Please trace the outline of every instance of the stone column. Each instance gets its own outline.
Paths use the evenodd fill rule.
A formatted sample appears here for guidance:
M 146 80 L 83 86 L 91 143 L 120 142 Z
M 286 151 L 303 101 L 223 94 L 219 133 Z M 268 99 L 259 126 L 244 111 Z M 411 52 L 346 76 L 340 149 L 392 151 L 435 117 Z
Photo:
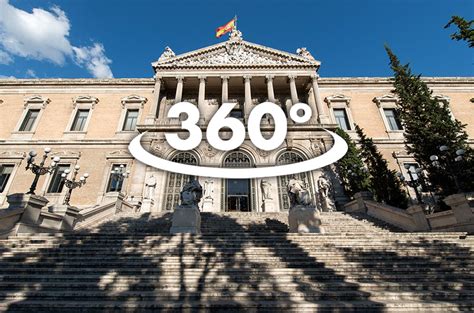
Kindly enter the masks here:
M 318 118 L 320 123 L 325 124 L 330 123 L 329 117 L 327 113 L 321 98 L 317 81 L 319 75 L 315 74 L 317 75 L 312 76 L 312 86 L 315 100 L 317 109 Z
M 276 103 L 274 94 L 273 81 L 274 75 L 266 75 L 265 78 L 266 78 L 267 90 L 268 97 L 268 101 L 271 102 Z
M 228 102 L 228 84 L 229 76 L 221 76 L 222 82 L 222 103 L 224 103 Z
M 204 105 L 205 99 L 206 78 L 205 76 L 198 76 L 199 81 L 199 85 L 198 102 L 198 107 L 202 107 Z
M 148 115 L 145 120 L 145 124 L 153 124 L 155 120 L 155 119 L 158 115 L 159 102 L 160 98 L 161 81 L 161 77 L 157 76 L 155 76 L 155 83 L 153 101 L 151 104 L 150 110 Z
M 245 91 L 245 95 L 244 112 L 245 120 L 248 120 L 248 117 L 250 113 L 252 106 L 251 86 L 251 77 L 250 75 L 246 75 L 242 77 L 244 78 Z
M 299 102 L 296 85 L 295 81 L 296 77 L 297 76 L 291 75 L 288 76 L 290 84 L 290 88 L 292 104 L 294 105 Z
M 175 97 L 175 103 L 181 102 L 182 98 L 183 87 L 183 83 L 184 79 L 183 76 L 178 76 L 177 79 L 177 85 Z

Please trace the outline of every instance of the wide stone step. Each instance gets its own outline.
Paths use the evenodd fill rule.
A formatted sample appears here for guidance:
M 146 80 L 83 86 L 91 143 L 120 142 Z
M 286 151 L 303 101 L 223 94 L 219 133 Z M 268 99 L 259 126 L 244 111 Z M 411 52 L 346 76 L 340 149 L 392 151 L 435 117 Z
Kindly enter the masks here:
M 155 301 L 159 302 L 164 301 L 185 299 L 188 301 L 196 301 L 202 299 L 207 301 L 224 300 L 244 300 L 251 299 L 255 301 L 286 299 L 300 301 L 324 301 L 331 300 L 333 301 L 362 300 L 369 298 L 374 301 L 385 301 L 389 300 L 408 301 L 426 300 L 431 301 L 470 300 L 474 302 L 474 291 L 439 291 L 435 290 L 429 291 L 405 292 L 379 292 L 372 294 L 362 291 L 347 290 L 341 291 L 335 291 L 315 290 L 303 292 L 294 291 L 290 293 L 275 291 L 270 292 L 256 291 L 240 292 L 242 291 L 228 292 L 193 292 L 191 291 L 179 292 L 171 294 L 165 291 L 122 291 L 115 293 L 98 289 L 90 291 L 83 290 L 65 291 L 31 290 L 19 292 L 10 292 L 0 291 L 0 298 L 7 300 L 21 299 L 26 296 L 31 300 L 53 301 L 57 300 L 90 301 L 110 300 L 117 301 Z
M 357 312 L 379 312 L 383 311 L 398 312 L 408 312 L 412 311 L 423 312 L 442 312 L 473 311 L 474 301 L 403 301 L 388 301 L 381 303 L 369 300 L 355 301 L 320 301 L 316 303 L 308 301 L 284 300 L 256 301 L 248 300 L 232 301 L 216 300 L 211 302 L 205 301 L 146 301 L 132 302 L 98 301 L 90 302 L 57 300 L 53 302 L 49 302 L 34 300 L 24 300 L 20 302 L 9 304 L 0 304 L 0 310 L 12 309 L 17 312 L 63 312 L 67 311 L 92 313 L 99 312 L 182 312 L 244 312 L 279 312 Z
M 0 290 L 11 291 L 21 288 L 23 290 L 35 290 L 39 288 L 43 290 L 53 291 L 57 290 L 61 291 L 68 290 L 96 290 L 99 288 L 105 289 L 110 292 L 114 291 L 123 290 L 137 291 L 144 290 L 165 290 L 169 292 L 178 292 L 182 289 L 182 285 L 179 281 L 169 282 L 142 277 L 120 277 L 119 282 L 111 276 L 108 280 L 101 277 L 100 283 L 97 282 L 97 277 L 90 276 L 90 280 L 86 280 L 72 281 L 63 276 L 63 280 L 49 280 L 45 281 L 40 278 L 16 282 L 0 281 Z M 401 283 L 387 282 L 368 283 L 358 282 L 314 282 L 307 280 L 302 284 L 295 283 L 289 279 L 287 280 L 278 280 L 279 286 L 280 291 L 286 290 L 291 291 L 300 290 L 298 291 L 324 290 L 328 291 L 353 290 L 360 290 L 376 292 L 379 291 L 423 291 L 436 290 L 441 291 L 454 290 L 474 291 L 474 281 L 470 282 L 465 281 L 459 282 L 433 282 L 433 284 L 421 284 L 418 282 L 405 282 Z M 187 282 L 186 287 L 186 291 L 205 291 L 234 290 L 244 291 L 255 290 L 254 286 L 250 284 L 246 285 L 236 282 L 223 281 L 221 282 L 216 282 L 211 279 L 212 283 L 205 281 Z M 258 282 L 258 291 L 275 291 L 275 282 L 270 282 Z

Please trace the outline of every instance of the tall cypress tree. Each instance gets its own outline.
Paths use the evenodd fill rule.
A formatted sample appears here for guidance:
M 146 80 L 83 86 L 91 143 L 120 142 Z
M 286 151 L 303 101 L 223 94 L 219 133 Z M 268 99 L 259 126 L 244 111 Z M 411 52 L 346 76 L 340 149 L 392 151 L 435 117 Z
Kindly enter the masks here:
M 388 164 L 373 142 L 373 140 L 365 135 L 362 129 L 356 124 L 356 132 L 360 138 L 361 154 L 364 160 L 367 165 L 370 176 L 370 183 L 376 200 L 394 206 L 405 209 L 408 203 L 408 199 L 406 193 L 403 189 L 402 184 L 396 175 L 396 171 L 388 169 Z
M 408 64 L 401 65 L 396 55 L 386 46 L 386 50 L 390 59 L 390 65 L 394 73 L 394 93 L 399 97 L 398 112 L 404 127 L 404 133 L 407 152 L 413 155 L 415 160 L 423 167 L 428 170 L 428 178 L 438 194 L 447 195 L 458 192 L 459 190 L 470 191 L 474 190 L 474 164 L 473 153 L 467 143 L 468 136 L 464 129 L 465 125 L 451 116 L 448 106 L 432 97 L 432 92 L 422 80 L 419 75 L 413 75 Z M 460 149 L 466 150 L 462 161 L 455 161 L 456 152 Z M 439 164 L 433 164 L 430 157 L 436 154 L 439 158 Z M 448 150 L 443 152 L 439 150 L 441 146 L 447 146 Z
M 455 33 L 451 34 L 451 38 L 458 41 L 461 40 L 465 41 L 468 43 L 469 47 L 474 47 L 474 30 L 472 27 L 474 24 L 474 20 L 468 21 L 461 17 L 457 16 L 452 16 L 452 17 L 448 23 L 444 28 L 449 28 L 452 24 L 456 25 L 458 29 Z
M 345 156 L 336 163 L 337 170 L 342 182 L 342 184 L 346 194 L 351 197 L 357 192 L 371 190 L 370 186 L 369 175 L 361 158 L 361 153 L 351 138 L 344 130 L 337 128 L 335 132 L 345 140 L 348 146 L 348 150 Z

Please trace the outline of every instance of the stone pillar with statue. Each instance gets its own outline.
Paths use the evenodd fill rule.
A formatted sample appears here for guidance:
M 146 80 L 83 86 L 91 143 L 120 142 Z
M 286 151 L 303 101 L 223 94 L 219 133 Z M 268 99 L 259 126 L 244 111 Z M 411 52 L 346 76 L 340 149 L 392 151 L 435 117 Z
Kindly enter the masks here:
M 288 180 L 287 189 L 290 202 L 289 221 L 289 233 L 325 233 L 321 223 L 320 213 L 314 204 L 307 185 L 304 181 L 294 178 Z
M 155 192 L 156 184 L 157 186 L 157 181 L 153 173 L 146 181 L 145 183 L 145 187 L 143 200 L 140 211 L 143 213 L 147 213 L 151 212 L 154 205 Z

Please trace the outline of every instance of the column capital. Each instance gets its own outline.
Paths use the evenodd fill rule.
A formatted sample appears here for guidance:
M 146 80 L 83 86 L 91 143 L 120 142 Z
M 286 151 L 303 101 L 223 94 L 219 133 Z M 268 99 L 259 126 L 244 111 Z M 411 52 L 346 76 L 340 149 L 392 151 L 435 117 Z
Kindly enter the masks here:
M 155 74 L 154 76 L 155 80 L 161 80 L 163 77 L 161 75 Z
M 183 82 L 184 80 L 184 76 L 183 76 L 179 75 L 181 76 L 176 76 L 177 81 L 179 82 Z
M 227 75 L 223 75 L 219 77 L 223 80 L 229 80 L 230 77 Z
M 272 81 L 273 80 L 275 76 L 271 74 L 267 74 L 269 75 L 265 75 L 265 78 L 267 82 L 270 81 Z
M 207 76 L 199 75 L 198 77 L 199 81 L 206 81 L 207 80 Z
M 288 79 L 291 81 L 296 81 L 294 80 L 298 77 L 295 75 L 288 75 Z
M 316 80 L 320 78 L 320 75 L 318 73 L 314 73 L 316 74 L 311 75 L 312 80 Z
M 243 77 L 245 81 L 250 81 L 252 78 L 252 76 L 250 75 L 244 75 Z

